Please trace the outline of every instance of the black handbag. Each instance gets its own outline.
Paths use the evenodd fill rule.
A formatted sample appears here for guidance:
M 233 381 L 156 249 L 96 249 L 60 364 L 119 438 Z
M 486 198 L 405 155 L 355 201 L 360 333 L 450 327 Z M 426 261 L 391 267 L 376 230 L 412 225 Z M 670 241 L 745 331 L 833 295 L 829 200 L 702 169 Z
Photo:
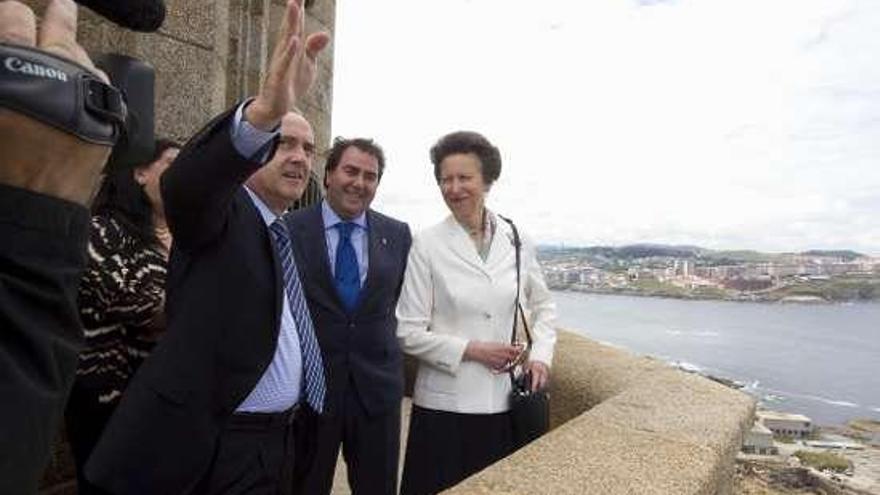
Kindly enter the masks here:
M 531 391 L 530 384 L 530 375 L 525 373 L 521 365 L 513 367 L 508 371 L 512 387 L 510 394 L 510 416 L 512 424 L 514 449 L 518 449 L 539 437 L 549 430 L 549 396 L 546 390 Z M 513 244 L 515 248 L 516 259 L 517 290 L 514 311 L 513 327 L 511 334 L 511 344 L 516 344 L 517 323 L 521 321 L 526 339 L 527 346 L 524 352 L 530 352 L 532 345 L 532 339 L 528 323 L 520 299 L 520 291 L 521 241 L 516 227 L 511 220 L 499 215 L 506 222 L 511 226 L 513 234 Z

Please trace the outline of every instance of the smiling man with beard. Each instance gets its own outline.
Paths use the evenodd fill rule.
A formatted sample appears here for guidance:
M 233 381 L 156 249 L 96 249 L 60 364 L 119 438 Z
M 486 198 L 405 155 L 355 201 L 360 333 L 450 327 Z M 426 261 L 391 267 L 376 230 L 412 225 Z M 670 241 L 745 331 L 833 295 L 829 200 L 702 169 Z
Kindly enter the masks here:
M 403 391 L 402 356 L 396 337 L 395 309 L 411 241 L 408 225 L 369 209 L 384 170 L 385 160 L 381 148 L 370 139 L 337 139 L 328 154 L 325 170 L 326 199 L 322 203 L 291 214 L 287 221 L 309 308 L 328 373 L 325 412 L 319 420 L 315 461 L 306 478 L 305 492 L 311 494 L 330 493 L 340 445 L 347 465 L 349 484 L 354 494 L 396 494 L 399 447 L 400 403 Z

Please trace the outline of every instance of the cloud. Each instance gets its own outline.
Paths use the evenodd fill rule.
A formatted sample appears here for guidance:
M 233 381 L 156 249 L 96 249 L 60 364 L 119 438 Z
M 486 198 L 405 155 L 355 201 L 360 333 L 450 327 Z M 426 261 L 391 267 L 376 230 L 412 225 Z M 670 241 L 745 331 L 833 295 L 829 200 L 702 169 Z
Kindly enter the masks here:
M 649 7 L 664 4 L 674 3 L 674 0 L 634 0 L 635 4 L 640 7 Z
M 504 159 L 503 175 L 490 196 L 490 206 L 515 218 L 538 240 L 588 244 L 658 241 L 787 251 L 832 245 L 880 254 L 880 207 L 874 199 L 880 190 L 880 36 L 880 5 L 870 0 L 798 1 L 719 0 L 700 2 L 639 2 L 546 0 L 540 8 L 519 0 L 408 2 L 339 0 L 334 93 L 334 132 L 375 136 L 388 152 L 389 167 L 375 204 L 421 228 L 448 214 L 433 182 L 426 151 L 440 135 L 458 128 L 478 129 L 500 146 Z

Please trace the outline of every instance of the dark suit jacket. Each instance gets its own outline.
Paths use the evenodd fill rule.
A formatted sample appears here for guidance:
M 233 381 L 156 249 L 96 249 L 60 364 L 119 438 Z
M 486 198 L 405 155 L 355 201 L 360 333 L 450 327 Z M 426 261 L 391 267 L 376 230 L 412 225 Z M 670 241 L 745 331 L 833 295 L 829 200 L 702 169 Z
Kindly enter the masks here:
M 168 222 L 174 238 L 168 274 L 166 309 L 169 329 L 131 382 L 86 467 L 87 478 L 115 494 L 182 494 L 199 481 L 209 467 L 223 423 L 253 388 L 272 359 L 277 343 L 283 289 L 277 258 L 266 225 L 241 184 L 261 165 L 242 158 L 234 148 L 230 138 L 230 117 L 228 113 L 216 119 L 188 143 L 161 179 L 161 187 Z
M 79 352 L 82 346 L 82 331 L 76 301 L 80 276 L 86 265 L 85 251 L 88 239 L 89 214 L 86 208 L 60 199 L 0 184 L 0 317 L 0 477 L 0 494 L 37 493 L 38 482 L 50 455 L 50 451 L 74 377 Z
M 411 234 L 406 224 L 371 210 L 367 210 L 368 238 L 368 271 L 357 308 L 349 315 L 343 307 L 333 283 L 327 251 L 321 204 L 289 214 L 287 221 L 292 238 L 292 246 L 325 364 L 327 369 L 328 399 L 325 404 L 325 414 L 332 415 L 347 393 L 356 393 L 369 414 L 379 414 L 393 407 L 399 407 L 403 390 L 402 357 L 396 335 L 396 320 L 395 311 L 411 241 Z M 355 391 L 349 390 L 353 384 Z

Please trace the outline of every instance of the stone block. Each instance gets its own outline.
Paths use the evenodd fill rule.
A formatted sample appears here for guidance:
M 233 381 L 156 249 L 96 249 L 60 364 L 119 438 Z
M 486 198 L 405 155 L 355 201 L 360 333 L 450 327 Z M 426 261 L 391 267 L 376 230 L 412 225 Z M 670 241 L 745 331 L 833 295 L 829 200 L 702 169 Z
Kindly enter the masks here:
M 709 448 L 662 437 L 658 434 L 625 427 L 588 413 L 566 424 L 519 451 L 443 493 L 456 494 L 500 493 L 511 494 L 531 494 L 662 495 L 675 494 L 711 495 L 715 493 L 716 471 L 720 461 L 718 454 Z
M 550 394 L 552 398 L 565 398 L 559 400 L 551 399 L 551 425 L 556 426 L 577 416 L 594 406 L 618 394 L 643 375 L 667 369 L 666 365 L 652 358 L 636 357 L 622 350 L 599 344 L 569 332 L 559 331 L 552 370 Z
M 213 116 L 225 108 L 219 94 L 225 87 L 225 76 L 219 69 L 222 63 L 217 53 L 191 44 L 181 42 L 165 36 L 153 34 L 149 35 L 137 34 L 135 42 L 126 47 L 125 53 L 146 61 L 155 67 L 156 74 L 155 100 L 156 110 L 156 133 L 184 141 Z
M 551 379 L 551 417 L 554 428 L 547 435 L 469 478 L 444 493 L 503 493 L 510 494 L 575 493 L 619 495 L 634 493 L 652 495 L 670 494 L 697 495 L 724 494 L 731 492 L 734 459 L 754 411 L 754 401 L 746 395 L 699 376 L 684 373 L 652 359 L 638 357 L 565 332 L 560 332 Z
M 334 26 L 335 22 L 336 4 L 335 0 L 315 0 L 311 6 L 307 10 L 308 15 L 319 21 L 326 26 Z
M 215 41 L 215 31 L 218 27 L 216 16 L 219 7 L 224 9 L 230 1 L 216 0 L 166 0 L 167 13 L 165 21 L 159 31 L 178 40 L 198 45 L 204 49 L 211 49 Z
M 720 451 L 730 444 L 738 446 L 741 442 L 740 430 L 749 427 L 743 420 L 749 423 L 754 411 L 754 400 L 747 395 L 701 377 L 670 369 L 644 377 L 640 383 L 592 409 L 592 413 L 601 414 L 620 424 L 695 444 L 703 444 Z

